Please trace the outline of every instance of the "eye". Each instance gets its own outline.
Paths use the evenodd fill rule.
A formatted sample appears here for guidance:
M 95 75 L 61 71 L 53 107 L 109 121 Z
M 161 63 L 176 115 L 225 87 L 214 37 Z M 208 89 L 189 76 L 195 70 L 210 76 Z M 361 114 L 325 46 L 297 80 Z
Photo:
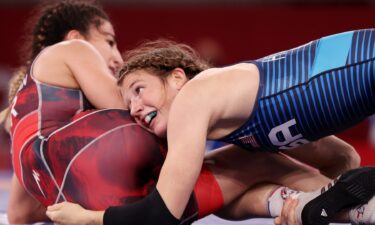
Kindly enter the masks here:
M 140 87 L 136 87 L 135 89 L 135 93 L 138 95 L 141 94 L 144 88 L 139 86 Z
M 114 47 L 116 44 L 117 43 L 113 40 L 107 40 L 107 43 L 112 47 Z

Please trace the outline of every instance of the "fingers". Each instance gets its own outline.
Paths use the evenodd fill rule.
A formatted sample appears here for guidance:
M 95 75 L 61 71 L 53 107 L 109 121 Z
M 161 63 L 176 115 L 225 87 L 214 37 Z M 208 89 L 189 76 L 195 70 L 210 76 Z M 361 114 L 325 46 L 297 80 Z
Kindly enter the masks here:
M 295 210 L 298 204 L 298 199 L 292 199 L 292 202 L 290 208 L 290 212 L 288 218 L 288 225 L 298 225 L 296 221 L 295 212 Z
M 60 215 L 61 213 L 62 215 L 62 210 L 67 207 L 70 206 L 68 205 L 73 203 L 63 202 L 61 202 L 47 207 L 46 215 L 47 215 L 53 222 L 54 220 L 56 225 L 59 219 Z
M 275 222 L 276 225 L 299 225 L 296 223 L 295 216 L 295 209 L 298 204 L 298 200 L 296 199 L 291 198 L 287 198 L 284 203 L 282 211 L 280 217 L 275 218 L 274 222 Z
M 47 209 L 46 213 L 47 217 L 53 221 L 56 221 L 57 219 L 57 215 L 58 215 L 57 211 L 48 211 Z
M 281 218 L 280 217 L 276 217 L 274 220 L 275 225 L 281 225 Z
M 58 203 L 53 205 L 48 206 L 47 209 L 49 211 L 53 211 L 61 209 L 63 207 L 63 203 L 65 202 L 60 202 L 62 203 Z

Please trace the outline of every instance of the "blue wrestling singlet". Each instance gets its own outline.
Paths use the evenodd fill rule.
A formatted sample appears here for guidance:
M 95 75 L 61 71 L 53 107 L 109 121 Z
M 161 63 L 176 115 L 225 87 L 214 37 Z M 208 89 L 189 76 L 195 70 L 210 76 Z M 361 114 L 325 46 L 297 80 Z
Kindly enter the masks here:
M 375 29 L 367 29 L 342 33 L 325 37 L 293 49 L 274 54 L 249 63 L 256 64 L 260 72 L 260 84 L 257 99 L 252 114 L 245 124 L 229 135 L 221 139 L 222 141 L 235 144 L 246 149 L 277 151 L 297 147 L 302 144 L 339 132 L 356 124 L 375 112 L 375 75 L 374 67 L 375 51 L 374 47 Z

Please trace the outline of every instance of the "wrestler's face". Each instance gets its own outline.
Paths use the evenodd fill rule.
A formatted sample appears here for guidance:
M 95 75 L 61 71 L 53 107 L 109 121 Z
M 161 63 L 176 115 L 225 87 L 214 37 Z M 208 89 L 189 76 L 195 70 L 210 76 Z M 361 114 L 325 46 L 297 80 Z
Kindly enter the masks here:
M 187 80 L 181 81 L 179 77 L 175 77 L 176 73 L 183 73 L 183 71 L 177 68 L 176 71 L 172 71 L 170 74 L 163 78 L 146 70 L 138 70 L 127 74 L 122 83 L 121 88 L 121 92 L 126 105 L 129 109 L 136 122 L 159 137 L 165 138 L 167 133 L 167 125 L 170 108 L 173 101 L 178 92 Z
M 91 25 L 87 39 L 87 41 L 91 43 L 98 51 L 102 56 L 106 62 L 111 73 L 111 74 L 115 75 L 117 71 L 121 65 L 123 61 L 115 40 L 115 35 L 114 30 L 112 25 L 109 21 L 103 20 L 100 26 L 98 27 Z

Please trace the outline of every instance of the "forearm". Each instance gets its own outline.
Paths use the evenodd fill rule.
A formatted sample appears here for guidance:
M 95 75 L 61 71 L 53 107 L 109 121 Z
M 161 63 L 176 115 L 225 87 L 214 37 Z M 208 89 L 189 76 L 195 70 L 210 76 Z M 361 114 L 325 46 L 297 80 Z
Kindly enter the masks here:
M 181 154 L 169 152 L 162 168 L 157 185 L 157 189 L 170 212 L 177 218 L 181 218 L 189 199 L 199 175 L 202 165 L 204 155 L 199 153 L 199 154 L 190 153 L 185 157 L 181 160 Z
M 161 224 L 166 225 L 176 225 L 180 224 L 180 220 L 176 218 L 170 213 L 163 200 L 156 189 L 150 195 L 138 202 L 125 206 L 111 207 L 106 210 L 104 214 L 104 220 L 103 218 L 104 225 L 157 225 Z

